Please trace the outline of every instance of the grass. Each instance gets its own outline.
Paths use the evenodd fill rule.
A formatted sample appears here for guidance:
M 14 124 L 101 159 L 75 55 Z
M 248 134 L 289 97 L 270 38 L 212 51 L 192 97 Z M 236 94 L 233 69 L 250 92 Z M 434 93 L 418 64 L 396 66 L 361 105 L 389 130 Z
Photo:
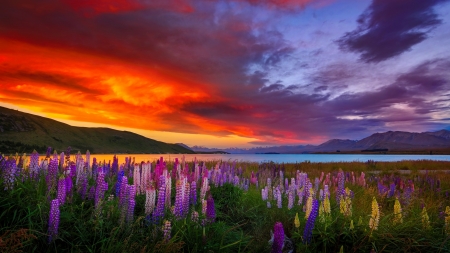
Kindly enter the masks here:
M 74 185 L 73 197 L 60 207 L 60 221 L 57 239 L 50 242 L 48 236 L 49 200 L 56 197 L 56 191 L 48 196 L 44 170 L 38 180 L 29 180 L 26 168 L 17 173 L 12 189 L 3 190 L 7 185 L 5 178 L 7 171 L 5 163 L 0 161 L 1 170 L 0 181 L 0 252 L 271 252 L 268 242 L 275 222 L 281 222 L 287 237 L 291 239 L 297 252 L 339 252 L 342 246 L 343 252 L 450 252 L 450 235 L 446 230 L 443 212 L 450 203 L 449 197 L 450 185 L 449 162 L 427 161 L 413 161 L 365 163 L 356 162 L 346 163 L 332 163 L 262 164 L 241 162 L 235 165 L 223 163 L 216 168 L 231 173 L 233 167 L 240 185 L 215 183 L 211 178 L 208 192 L 215 201 L 216 221 L 202 226 L 201 202 L 191 206 L 188 216 L 177 220 L 168 207 L 165 210 L 164 220 L 172 221 L 171 240 L 163 240 L 162 222 L 154 225 L 145 215 L 145 194 L 137 195 L 133 221 L 129 223 L 120 223 L 121 211 L 118 197 L 107 198 L 115 193 L 116 175 L 107 176 L 108 187 L 100 214 L 95 212 L 94 201 L 81 198 Z M 271 208 L 267 208 L 267 202 L 262 200 L 261 191 L 270 176 L 273 186 L 280 184 L 280 170 L 286 178 L 296 177 L 296 170 L 306 172 L 314 185 L 314 178 L 330 173 L 331 178 L 337 175 L 340 168 L 344 173 L 353 172 L 357 178 L 361 172 L 366 173 L 366 187 L 346 180 L 345 185 L 353 192 L 351 217 L 342 215 L 336 199 L 335 182 L 330 184 L 331 215 L 322 223 L 316 220 L 311 243 L 303 244 L 303 233 L 306 223 L 304 206 L 296 204 L 289 210 L 287 195 L 283 193 L 282 208 L 277 208 L 276 200 L 271 196 Z M 415 190 L 407 205 L 403 196 L 406 188 L 402 189 L 397 185 L 396 193 L 402 203 L 403 224 L 392 225 L 394 197 L 379 193 L 378 181 L 389 187 L 390 182 L 400 179 L 404 182 L 414 182 Z M 381 214 L 378 229 L 372 231 L 369 227 L 373 196 L 377 199 Z M 429 216 L 430 228 L 424 229 L 422 223 L 422 207 L 426 207 Z M 253 171 L 258 177 L 258 186 L 251 184 L 248 188 L 244 186 Z M 190 216 L 195 209 L 200 213 L 199 221 L 193 221 Z M 175 179 L 172 185 L 171 204 L 175 204 Z M 298 212 L 300 220 L 300 228 L 294 227 L 294 218 Z M 206 162 L 205 167 L 212 171 L 217 162 Z M 190 172 L 194 171 L 195 164 L 187 163 Z M 406 169 L 413 172 L 405 175 L 397 172 Z M 428 174 L 419 173 L 424 169 L 436 171 Z M 89 186 L 95 186 L 95 180 L 90 177 Z M 197 197 L 200 191 L 201 182 L 197 183 Z M 169 163 L 166 167 L 172 170 L 173 164 Z M 380 174 L 373 174 L 369 171 L 380 171 Z M 129 185 L 134 182 L 129 176 Z M 439 178 L 440 182 L 439 189 L 436 182 Z M 349 227 L 353 221 L 354 227 Z

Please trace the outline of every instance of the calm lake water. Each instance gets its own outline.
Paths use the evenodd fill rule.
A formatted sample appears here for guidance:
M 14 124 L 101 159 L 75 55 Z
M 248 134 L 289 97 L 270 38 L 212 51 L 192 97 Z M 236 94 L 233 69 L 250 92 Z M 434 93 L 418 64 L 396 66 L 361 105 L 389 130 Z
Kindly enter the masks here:
M 195 158 L 200 161 L 222 160 L 223 161 L 236 161 L 263 162 L 272 161 L 278 163 L 292 163 L 309 161 L 312 162 L 354 162 L 352 161 L 367 162 L 368 160 L 379 161 L 390 161 L 413 160 L 427 160 L 450 161 L 450 155 L 385 155 L 337 154 L 184 154 L 186 161 L 193 161 Z M 119 163 L 125 162 L 125 157 L 135 157 L 135 162 L 150 161 L 152 162 L 162 157 L 166 160 L 170 160 L 172 161 L 176 158 L 181 159 L 183 155 L 181 154 L 120 154 L 116 156 L 119 158 Z M 114 154 L 91 154 L 91 160 L 94 156 L 99 161 L 112 161 Z

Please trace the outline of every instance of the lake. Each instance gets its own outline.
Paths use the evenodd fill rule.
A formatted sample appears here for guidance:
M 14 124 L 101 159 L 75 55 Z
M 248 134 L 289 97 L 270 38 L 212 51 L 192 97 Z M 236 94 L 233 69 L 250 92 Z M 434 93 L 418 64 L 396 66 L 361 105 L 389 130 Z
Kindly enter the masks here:
M 354 162 L 352 161 L 367 162 L 368 160 L 379 161 L 383 161 L 392 162 L 404 160 L 425 160 L 446 161 L 450 161 L 450 155 L 395 155 L 361 154 L 184 154 L 186 161 L 192 161 L 196 158 L 201 161 L 221 160 L 224 161 L 236 161 L 263 162 L 272 161 L 278 163 L 298 163 L 308 161 L 316 163 L 321 162 Z M 125 161 L 125 157 L 134 157 L 136 162 L 146 161 L 150 161 L 152 162 L 162 157 L 166 160 L 173 160 L 177 157 L 180 161 L 183 154 L 120 154 L 116 156 L 119 158 L 119 163 L 123 163 Z M 112 161 L 114 154 L 91 154 L 91 160 L 94 156 L 99 161 Z

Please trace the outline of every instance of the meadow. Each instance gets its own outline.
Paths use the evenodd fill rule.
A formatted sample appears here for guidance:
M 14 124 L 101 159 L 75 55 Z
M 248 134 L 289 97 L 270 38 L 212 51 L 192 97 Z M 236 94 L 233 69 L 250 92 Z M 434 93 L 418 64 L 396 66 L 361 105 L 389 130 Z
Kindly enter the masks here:
M 0 252 L 450 252 L 450 162 L 430 161 L 311 163 L 307 162 L 291 164 L 218 161 L 184 161 L 182 155 L 169 163 L 164 160 L 136 162 L 130 157 L 123 162 L 112 156 L 110 161 L 96 161 L 94 154 L 70 154 L 70 150 L 58 153 L 49 149 L 43 156 L 35 152 L 31 154 L 0 156 Z

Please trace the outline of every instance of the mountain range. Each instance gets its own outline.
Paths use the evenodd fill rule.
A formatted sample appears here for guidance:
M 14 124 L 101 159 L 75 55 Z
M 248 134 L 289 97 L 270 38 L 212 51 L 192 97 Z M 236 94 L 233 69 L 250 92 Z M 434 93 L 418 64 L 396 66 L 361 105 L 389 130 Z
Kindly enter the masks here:
M 352 153 L 359 152 L 404 152 L 408 153 L 420 151 L 425 152 L 448 149 L 450 149 L 450 131 L 446 130 L 441 130 L 434 132 L 426 132 L 418 133 L 399 131 L 390 131 L 382 133 L 376 133 L 360 140 L 336 139 L 332 139 L 316 146 L 312 145 L 282 146 L 258 147 L 246 149 L 240 148 L 227 148 L 223 149 L 211 148 L 207 148 L 199 146 L 189 147 L 196 152 L 212 152 L 221 150 L 229 153 L 244 154 L 267 153 L 311 153 L 348 152 Z
M 243 148 L 209 148 L 198 146 L 190 147 L 182 143 L 170 144 L 154 140 L 131 132 L 114 130 L 109 128 L 74 127 L 51 119 L 6 108 L 0 106 L 0 153 L 30 152 L 34 149 L 44 153 L 48 145 L 59 151 L 64 151 L 69 145 L 74 151 L 78 150 L 84 152 L 88 150 L 92 153 L 180 153 L 188 154 L 197 153 L 219 153 L 224 152 L 234 154 L 277 153 L 287 153 L 291 154 L 302 153 L 346 153 L 369 152 L 401 152 L 405 153 L 446 151 L 443 153 L 450 153 L 450 130 L 441 130 L 434 132 L 426 132 L 418 133 L 398 131 L 390 131 L 382 133 L 376 133 L 360 140 L 334 139 L 325 142 L 319 145 L 304 145 Z

